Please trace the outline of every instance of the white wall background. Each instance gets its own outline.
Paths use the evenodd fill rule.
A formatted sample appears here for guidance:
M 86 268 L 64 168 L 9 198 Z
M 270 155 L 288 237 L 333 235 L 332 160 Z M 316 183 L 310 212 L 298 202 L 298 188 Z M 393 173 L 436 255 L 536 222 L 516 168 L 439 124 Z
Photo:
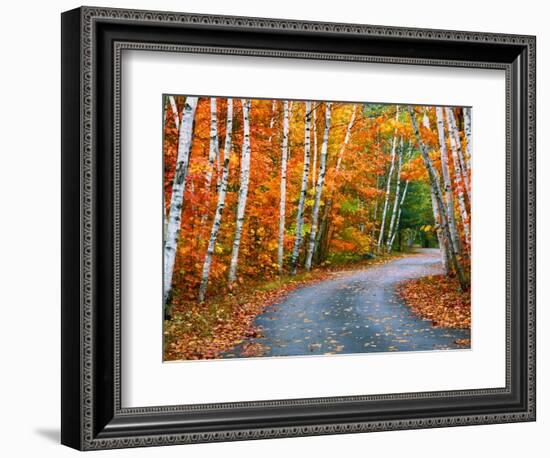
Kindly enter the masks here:
M 22 456 L 60 457 L 77 455 L 73 450 L 59 446 L 60 251 L 60 12 L 81 5 L 76 1 L 40 2 L 32 0 L 3 4 L 0 32 L 2 67 L 0 74 L 0 291 L 0 353 L 2 360 L 0 383 L 0 454 L 11 457 Z M 427 430 L 185 446 L 103 452 L 107 456 L 152 456 L 229 457 L 255 456 L 268 457 L 312 455 L 320 457 L 348 454 L 352 456 L 467 457 L 489 452 L 493 457 L 541 456 L 550 425 L 549 366 L 550 338 L 544 330 L 550 323 L 550 314 L 545 306 L 550 298 L 550 291 L 546 277 L 550 274 L 549 241 L 550 220 L 547 201 L 550 197 L 550 179 L 538 182 L 538 274 L 539 282 L 538 305 L 538 423 L 468 427 Z M 344 22 L 528 34 L 538 35 L 538 106 L 544 108 L 550 103 L 549 85 L 550 75 L 550 31 L 547 26 L 545 4 L 536 0 L 485 2 L 466 0 L 449 4 L 438 1 L 359 2 L 355 0 L 280 0 L 269 2 L 246 0 L 130 0 L 98 1 L 93 4 L 105 6 Z M 538 135 L 538 176 L 550 166 L 548 137 Z M 550 122 L 549 112 L 538 109 L 538 124 L 540 133 Z

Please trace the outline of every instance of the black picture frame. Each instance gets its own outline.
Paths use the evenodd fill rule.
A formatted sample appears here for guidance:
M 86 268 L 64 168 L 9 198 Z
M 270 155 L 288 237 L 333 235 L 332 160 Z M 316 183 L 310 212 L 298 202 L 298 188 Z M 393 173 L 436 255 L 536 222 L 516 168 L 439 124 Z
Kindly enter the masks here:
M 82 450 L 421 428 L 513 422 L 535 421 L 535 37 L 530 36 L 237 17 L 83 7 L 62 13 L 62 444 Z M 506 388 L 308 399 L 131 408 L 121 408 L 120 329 L 120 161 L 119 140 L 120 54 L 123 49 L 141 49 L 323 59 L 500 69 L 506 72 L 507 165 L 506 262 L 506 354 Z

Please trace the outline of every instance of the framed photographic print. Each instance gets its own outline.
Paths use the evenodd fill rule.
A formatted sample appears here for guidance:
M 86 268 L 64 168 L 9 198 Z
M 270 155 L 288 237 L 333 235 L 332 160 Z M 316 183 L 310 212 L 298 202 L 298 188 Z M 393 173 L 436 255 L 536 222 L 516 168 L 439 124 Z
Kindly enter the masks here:
M 83 450 L 527 421 L 535 420 L 535 37 L 526 36 L 83 7 L 62 14 L 62 444 Z

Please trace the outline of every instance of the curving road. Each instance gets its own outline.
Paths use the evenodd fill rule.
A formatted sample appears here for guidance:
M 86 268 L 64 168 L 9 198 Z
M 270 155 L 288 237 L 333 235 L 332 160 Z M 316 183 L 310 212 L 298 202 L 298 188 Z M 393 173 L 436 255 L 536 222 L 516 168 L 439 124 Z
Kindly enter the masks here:
M 436 328 L 428 321 L 415 316 L 396 293 L 396 284 L 406 280 L 441 273 L 439 249 L 422 249 L 411 255 L 376 266 L 335 276 L 335 278 L 294 290 L 277 303 L 266 308 L 264 313 L 256 318 L 255 325 L 262 330 L 260 337 L 249 339 L 220 357 L 227 358 L 250 356 L 282 356 L 430 350 L 463 348 L 456 344 L 455 339 L 470 339 L 470 331 L 462 329 Z

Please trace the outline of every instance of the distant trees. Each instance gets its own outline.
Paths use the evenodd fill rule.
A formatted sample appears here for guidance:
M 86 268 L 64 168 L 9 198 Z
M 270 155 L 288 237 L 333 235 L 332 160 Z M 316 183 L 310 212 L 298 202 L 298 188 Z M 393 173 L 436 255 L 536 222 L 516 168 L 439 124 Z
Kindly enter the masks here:
M 309 270 L 319 265 L 357 260 L 373 250 L 382 255 L 417 244 L 440 246 L 444 270 L 459 279 L 463 289 L 469 286 L 470 214 L 471 112 L 469 108 L 431 107 L 264 100 L 168 96 L 164 105 L 165 206 L 164 269 L 163 291 L 165 303 L 171 303 L 171 289 L 175 288 L 178 303 L 197 299 L 201 302 L 238 284 Z

